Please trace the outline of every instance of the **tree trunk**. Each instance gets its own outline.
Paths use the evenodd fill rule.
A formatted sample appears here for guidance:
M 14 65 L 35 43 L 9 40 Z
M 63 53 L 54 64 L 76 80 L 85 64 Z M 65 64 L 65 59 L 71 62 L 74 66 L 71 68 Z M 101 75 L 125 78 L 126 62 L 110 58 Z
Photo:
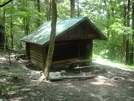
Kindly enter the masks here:
M 126 63 L 127 59 L 126 58 L 126 53 L 127 55 L 126 50 L 127 52 L 126 46 L 129 46 L 125 44 L 127 44 L 127 38 L 125 34 L 123 36 L 122 49 L 122 62 Z M 127 11 L 126 2 L 124 2 L 124 12 L 123 16 L 124 20 L 124 26 L 126 26 L 126 14 L 127 13 L 126 9 Z
M 130 56 L 131 56 L 130 59 L 130 64 L 133 64 L 134 63 L 133 59 L 134 61 L 133 57 L 134 55 L 133 51 L 134 53 L 134 32 L 133 30 L 132 39 L 131 51 Z M 132 0 L 132 28 L 134 31 L 134 1 Z
M 126 49 L 125 51 L 126 47 L 126 35 L 123 35 L 122 42 L 122 62 L 125 63 L 126 59 Z
M 129 41 L 130 43 L 129 34 L 127 34 L 126 47 L 126 63 L 129 64 L 130 64 L 130 49 L 129 46 L 130 45 Z M 127 19 L 126 23 L 126 26 L 129 27 L 130 25 L 130 0 L 128 0 L 127 9 L 127 14 L 126 12 L 127 15 L 126 21 Z
M 3 22 L 2 20 L 3 23 L 2 24 L 4 27 L 3 31 L 4 37 L 4 52 L 6 53 L 7 46 L 6 48 L 7 44 L 6 38 L 5 27 L 5 9 L 3 9 L 3 18 L 2 16 Z
M 71 6 L 70 13 L 70 17 L 75 17 L 75 0 L 70 0 L 70 8 Z
M 0 7 L 3 7 L 12 1 L 14 0 L 9 0 L 7 1 L 2 4 L 0 4 Z
M 127 37 L 126 44 L 126 64 L 129 64 L 129 37 Z
M 51 20 L 51 0 L 45 0 L 45 2 L 46 6 L 45 4 L 46 10 L 46 15 L 47 21 Z
M 80 15 L 80 6 L 79 8 L 80 4 L 79 0 L 77 0 L 77 17 L 81 16 Z
M 106 23 L 107 23 L 107 29 L 108 29 L 107 33 L 107 37 L 108 39 L 110 35 L 108 34 L 110 34 L 109 31 L 110 21 L 109 23 L 110 19 L 111 16 L 110 15 L 110 10 L 109 3 L 108 5 L 106 0 L 104 0 L 104 3 L 106 7 L 106 11 L 107 13 L 106 18 L 108 19 Z M 104 11 L 105 11 L 105 10 L 104 9 Z
M 127 13 L 127 25 L 129 28 L 130 24 L 130 0 L 128 0 L 128 3 L 127 10 L 128 8 Z
M 27 16 L 25 19 L 24 17 L 25 23 L 24 27 L 25 25 L 25 34 L 28 35 L 29 33 L 29 20 L 30 20 Z
M 37 4 L 38 16 L 37 22 L 37 26 L 40 26 L 40 0 L 37 0 Z
M 52 0 L 52 18 L 51 29 L 51 33 L 49 42 L 49 46 L 47 56 L 46 62 L 44 68 L 44 74 L 47 80 L 49 76 L 49 72 L 52 60 L 54 49 L 55 42 L 56 28 L 57 14 L 56 0 Z
M 13 9 L 13 5 L 12 5 L 12 9 L 11 9 L 11 20 L 10 20 L 10 34 L 12 35 L 10 37 L 11 37 L 11 48 L 13 49 L 14 48 L 14 37 L 13 37 L 13 32 L 12 32 L 12 29 L 13 29 L 13 16 L 12 16 L 12 9 Z M 13 4 L 13 3 L 12 3 Z
M 23 18 L 24 26 L 24 31 L 26 32 L 24 32 L 27 36 L 29 33 L 29 24 L 30 18 L 26 16 L 26 17 Z M 28 7 L 27 0 L 25 3 L 23 0 L 23 5 L 26 7 Z

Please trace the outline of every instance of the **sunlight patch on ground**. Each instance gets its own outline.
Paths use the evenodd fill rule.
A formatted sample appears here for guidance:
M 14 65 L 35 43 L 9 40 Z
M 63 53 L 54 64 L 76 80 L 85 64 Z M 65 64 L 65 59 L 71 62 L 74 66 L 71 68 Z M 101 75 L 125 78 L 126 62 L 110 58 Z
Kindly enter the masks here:
M 24 99 L 28 97 L 26 96 L 22 97 L 16 97 L 12 99 L 9 100 L 11 101 L 22 101 L 20 100 Z M 3 99 L 3 101 L 4 101 L 4 100 Z
M 0 57 L 0 60 L 6 60 L 6 58 Z
M 94 62 L 99 64 L 106 65 L 113 67 L 123 67 L 124 65 L 118 63 L 114 63 L 109 61 L 106 59 L 99 58 L 96 60 L 92 62 Z
M 96 82 L 91 82 L 91 84 L 96 85 L 103 85 L 114 86 L 112 84 L 104 82 L 104 81 L 101 80 Z
M 73 89 L 79 92 L 81 91 L 83 86 L 84 86 L 84 84 L 80 86 L 82 87 L 78 87 L 74 85 L 71 84 L 73 83 L 69 83 L 65 84 L 68 86 L 65 87 Z
M 107 78 L 102 76 L 98 76 L 98 77 L 94 79 L 97 81 L 91 82 L 90 81 L 91 84 L 96 85 L 102 85 L 115 86 L 113 84 L 109 83 L 108 84 Z
M 132 67 L 131 66 L 126 66 L 125 64 L 115 63 L 108 60 L 108 59 L 104 59 L 100 57 L 98 58 L 95 61 L 92 62 L 97 63 L 102 65 L 106 65 L 106 66 L 115 67 L 120 69 L 123 69 L 123 70 L 133 70 L 134 69 L 134 66 Z M 128 69 L 128 68 L 130 68 Z M 131 69 L 130 69 L 131 68 Z
M 8 59 L 1 57 L 0 58 L 0 63 L 2 63 L 6 61 Z

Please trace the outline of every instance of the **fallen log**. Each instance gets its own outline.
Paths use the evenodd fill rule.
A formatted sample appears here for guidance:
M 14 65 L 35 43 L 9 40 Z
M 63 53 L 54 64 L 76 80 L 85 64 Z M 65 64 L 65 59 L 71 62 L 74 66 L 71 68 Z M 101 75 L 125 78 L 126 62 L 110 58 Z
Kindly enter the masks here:
M 60 76 L 57 77 L 49 78 L 49 80 L 54 81 L 58 81 L 66 79 L 90 79 L 96 77 L 96 75 L 92 74 L 93 75 L 81 76 L 62 76 L 58 77 Z

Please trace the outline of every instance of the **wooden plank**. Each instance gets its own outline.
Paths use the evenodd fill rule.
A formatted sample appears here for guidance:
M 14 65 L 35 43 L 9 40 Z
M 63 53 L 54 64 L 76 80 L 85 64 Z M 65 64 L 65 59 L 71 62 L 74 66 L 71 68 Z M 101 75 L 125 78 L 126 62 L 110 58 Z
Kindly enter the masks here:
M 38 47 L 34 48 L 35 47 L 30 47 L 30 50 L 42 51 L 43 50 Z
M 36 48 L 38 49 L 36 49 L 34 48 L 30 48 L 31 51 L 42 52 L 44 50 L 41 49 Z
M 44 62 L 43 57 L 42 59 L 38 57 L 31 55 L 30 58 L 32 58 L 42 62 Z
M 61 76 L 52 78 L 48 78 L 50 79 L 48 80 L 55 81 L 66 79 L 90 79 L 96 77 L 96 75 L 94 74 L 90 74 L 92 75 L 82 76 Z
M 33 49 L 31 50 L 30 48 L 30 52 L 35 52 L 37 54 L 38 53 L 40 54 L 44 51 L 41 51 Z
M 42 52 L 34 51 L 35 50 L 30 50 L 30 54 L 32 55 L 33 53 L 34 55 L 42 57 Z
M 74 44 L 74 41 L 70 41 L 66 42 L 56 43 L 55 46 L 60 46 L 67 45 Z
M 40 68 L 43 68 L 44 64 L 44 63 L 32 58 L 30 59 L 31 63 L 32 63 L 36 66 Z
M 37 45 L 31 45 L 30 43 L 30 50 L 35 50 L 42 51 L 43 48 Z
M 75 63 L 82 63 L 87 62 L 91 62 L 91 60 L 85 59 L 81 60 L 73 60 L 68 62 Z
M 95 38 L 97 36 L 94 34 L 90 34 L 89 32 L 88 37 L 89 38 Z
M 72 58 L 68 59 L 56 61 L 53 61 L 52 64 L 57 64 L 62 63 L 73 60 L 77 60 L 79 58 Z
M 42 56 L 42 52 L 41 52 L 30 50 L 30 54 L 36 54 L 38 56 Z

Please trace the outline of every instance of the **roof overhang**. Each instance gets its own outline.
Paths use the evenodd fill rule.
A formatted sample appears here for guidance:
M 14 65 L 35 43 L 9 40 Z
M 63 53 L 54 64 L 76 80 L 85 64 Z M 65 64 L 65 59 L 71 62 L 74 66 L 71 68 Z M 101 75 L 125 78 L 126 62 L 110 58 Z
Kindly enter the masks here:
M 89 25 L 89 26 L 93 28 L 99 36 L 98 40 L 99 39 L 101 40 L 105 40 L 107 39 L 97 27 L 86 17 L 79 17 L 77 18 L 72 18 L 57 20 L 56 27 L 56 37 L 58 37 L 58 36 L 63 34 L 67 31 L 75 27 L 82 22 L 86 21 Z M 49 39 L 50 39 L 51 27 L 51 21 L 47 21 L 30 34 L 26 36 L 25 36 L 20 40 L 23 41 L 27 43 L 31 43 L 40 45 L 44 45 L 44 44 L 48 43 Z

